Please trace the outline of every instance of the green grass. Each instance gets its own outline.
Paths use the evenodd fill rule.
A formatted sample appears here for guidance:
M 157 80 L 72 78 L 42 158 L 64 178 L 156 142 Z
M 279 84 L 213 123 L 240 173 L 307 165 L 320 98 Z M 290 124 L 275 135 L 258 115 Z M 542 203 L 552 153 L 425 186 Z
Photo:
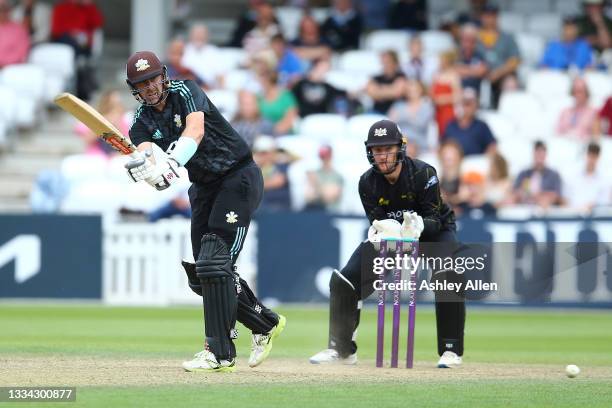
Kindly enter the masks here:
M 326 384 L 284 384 L 281 379 L 274 385 L 194 385 L 143 387 L 78 387 L 78 403 L 70 406 L 213 406 L 221 404 L 225 406 L 314 406 L 318 407 L 345 406 L 400 406 L 425 406 L 447 404 L 454 406 L 538 406 L 609 406 L 611 379 L 576 378 L 568 387 L 568 379 L 556 376 L 548 380 L 489 378 L 456 381 L 444 380 L 399 385 L 394 383 L 370 384 L 365 382 Z M 187 358 L 200 348 L 202 343 L 202 325 L 201 309 L 194 307 L 168 308 L 115 308 L 87 305 L 69 306 L 0 304 L 0 359 L 15 356 L 99 356 L 115 358 Z M 469 309 L 466 330 L 466 361 L 474 363 L 510 363 L 531 364 L 557 364 L 561 367 L 569 363 L 585 367 L 612 366 L 612 313 L 607 311 L 488 310 L 484 309 Z M 327 307 L 285 307 L 278 310 L 288 318 L 287 328 L 273 352 L 273 358 L 293 358 L 303 360 L 326 346 L 327 337 Z M 432 308 L 420 307 L 417 318 L 415 359 L 435 363 L 435 322 Z M 373 307 L 364 311 L 359 331 L 360 359 L 374 359 L 375 339 L 375 317 Z M 242 363 L 248 354 L 250 338 L 246 329 L 241 326 L 237 346 Z

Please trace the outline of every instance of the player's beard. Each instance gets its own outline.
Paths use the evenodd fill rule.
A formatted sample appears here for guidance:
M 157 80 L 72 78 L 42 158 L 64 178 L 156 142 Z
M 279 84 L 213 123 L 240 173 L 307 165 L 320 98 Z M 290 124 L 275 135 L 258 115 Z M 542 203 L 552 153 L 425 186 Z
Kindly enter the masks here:
M 377 163 L 376 166 L 378 170 L 381 174 L 386 175 L 393 173 L 397 167 L 398 163 L 397 159 L 396 158 L 397 153 L 392 154 L 394 155 L 395 160 L 390 162 L 387 156 L 384 164 L 385 168 L 384 170 L 382 169 L 380 164 Z M 388 152 L 387 155 L 389 155 Z

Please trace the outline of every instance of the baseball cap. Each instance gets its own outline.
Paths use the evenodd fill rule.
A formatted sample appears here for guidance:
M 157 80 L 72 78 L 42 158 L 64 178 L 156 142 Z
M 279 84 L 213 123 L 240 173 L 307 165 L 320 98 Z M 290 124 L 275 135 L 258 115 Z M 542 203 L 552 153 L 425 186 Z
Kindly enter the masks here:
M 163 73 L 163 66 L 158 57 L 152 51 L 140 51 L 133 54 L 128 60 L 126 66 L 126 70 L 127 80 L 132 84 L 144 81 L 155 77 Z
M 475 171 L 469 171 L 465 173 L 464 173 L 461 178 L 461 182 L 465 184 L 482 184 L 485 182 L 485 178 L 482 173 Z
M 390 145 L 394 145 L 402 143 L 402 134 L 397 124 L 392 121 L 385 119 L 376 122 L 370 127 L 367 138 L 365 143 L 367 147 Z

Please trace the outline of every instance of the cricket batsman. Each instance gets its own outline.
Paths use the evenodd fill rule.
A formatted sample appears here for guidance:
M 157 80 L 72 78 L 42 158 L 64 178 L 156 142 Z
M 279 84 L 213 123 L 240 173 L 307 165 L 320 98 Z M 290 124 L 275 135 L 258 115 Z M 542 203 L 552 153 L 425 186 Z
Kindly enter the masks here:
M 204 350 L 196 354 L 194 360 L 183 362 L 183 368 L 188 371 L 219 372 L 234 372 L 236 352 L 234 343 L 237 333 L 235 326 L 237 319 L 252 331 L 252 349 L 248 365 L 255 368 L 269 355 L 273 341 L 284 329 L 286 319 L 262 305 L 254 295 L 246 282 L 236 274 L 235 263 L 242 249 L 252 216 L 263 196 L 262 172 L 254 162 L 249 148 L 241 137 L 223 117 L 204 92 L 192 80 L 168 80 L 167 70 L 153 52 L 143 51 L 134 53 L 128 60 L 126 67 L 127 83 L 133 95 L 141 105 L 137 110 L 129 134 L 131 140 L 143 154 L 141 158 L 127 162 L 126 169 L 133 182 L 144 181 L 159 190 L 168 187 L 180 178 L 178 168 L 184 166 L 192 183 L 188 193 L 192 209 L 191 226 L 191 241 L 195 264 L 183 262 L 190 288 L 203 298 L 205 333 Z M 152 142 L 168 153 L 167 158 L 154 161 L 151 155 Z
M 404 238 L 419 240 L 421 250 L 428 252 L 427 256 L 451 256 L 457 245 L 454 212 L 442 201 L 437 174 L 433 167 L 422 161 L 408 157 L 405 153 L 406 141 L 397 125 L 390 120 L 380 120 L 370 127 L 365 145 L 368 159 L 372 167 L 361 176 L 359 183 L 359 193 L 366 214 L 371 224 L 367 240 L 359 245 L 341 271 L 334 270 L 330 280 L 330 319 L 328 348 L 311 357 L 310 362 L 314 364 L 334 363 L 353 364 L 357 362 L 356 331 L 359 323 L 361 302 L 374 292 L 373 282 L 380 277 L 375 274 L 372 267 L 374 258 L 378 255 L 373 243 L 377 239 L 399 235 Z M 465 319 L 465 303 L 463 297 L 441 291 L 435 291 L 435 307 L 437 331 L 437 350 L 440 357 L 437 367 L 446 368 L 459 366 L 462 362 Z M 432 280 L 456 282 L 461 282 L 464 277 L 451 270 L 432 270 Z

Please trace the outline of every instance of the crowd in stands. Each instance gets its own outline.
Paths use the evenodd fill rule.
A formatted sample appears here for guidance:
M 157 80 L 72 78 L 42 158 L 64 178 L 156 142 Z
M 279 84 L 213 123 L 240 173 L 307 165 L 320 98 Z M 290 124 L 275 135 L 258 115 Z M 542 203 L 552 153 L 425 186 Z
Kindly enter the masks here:
M 323 17 L 307 7 L 301 8 L 294 35 L 289 37 L 280 10 L 264 0 L 251 0 L 237 21 L 230 39 L 223 48 L 209 43 L 207 26 L 196 22 L 169 42 L 166 59 L 171 78 L 195 80 L 247 141 L 263 171 L 266 191 L 262 208 L 269 210 L 322 208 L 340 212 L 357 212 L 358 206 L 345 205 L 358 176 L 367 166 L 362 166 L 363 142 L 368 126 L 361 127 L 362 139 L 349 137 L 351 121 L 362 116 L 371 122 L 383 115 L 397 122 L 408 140 L 408 155 L 430 162 L 439 170 L 444 198 L 461 214 L 495 214 L 508 206 L 524 205 L 546 210 L 559 206 L 582 212 L 612 205 L 611 164 L 598 159 L 611 148 L 612 89 L 609 63 L 612 44 L 612 22 L 609 4 L 603 0 L 581 0 L 579 14 L 558 16 L 562 23 L 535 60 L 526 54 L 536 48 L 521 43 L 515 35 L 501 28 L 500 19 L 504 13 L 493 1 L 471 0 L 469 9 L 439 21 L 440 27 L 428 27 L 426 1 L 398 1 L 389 7 L 380 32 L 398 40 L 375 44 L 368 7 L 383 7 L 375 1 L 332 0 Z M 58 31 L 51 28 L 52 39 L 76 46 L 91 46 L 91 34 L 102 22 L 92 10 L 89 21 L 80 23 L 85 35 L 66 42 Z M 305 131 L 310 118 L 318 118 L 330 127 L 320 127 L 316 137 Z M 237 63 L 228 69 L 227 56 L 230 51 L 239 56 Z M 0 30 L 19 30 L 25 23 L 4 27 L 0 11 Z M 317 164 L 299 165 L 307 156 L 317 158 Z M 90 1 L 61 1 L 66 4 L 82 3 L 95 7 Z M 529 151 L 533 149 L 533 163 L 529 165 Z M 34 41 L 31 29 L 26 41 Z M 577 162 L 581 168 L 568 171 Z

